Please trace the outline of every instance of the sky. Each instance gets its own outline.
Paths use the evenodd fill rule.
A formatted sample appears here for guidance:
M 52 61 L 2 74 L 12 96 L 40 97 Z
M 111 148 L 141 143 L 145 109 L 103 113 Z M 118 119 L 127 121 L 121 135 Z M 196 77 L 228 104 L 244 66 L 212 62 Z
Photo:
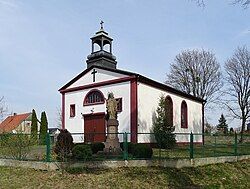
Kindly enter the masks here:
M 212 51 L 215 55 L 222 68 L 225 62 L 233 53 L 238 46 L 246 45 L 250 49 L 250 8 L 244 9 L 238 5 L 232 5 L 229 0 L 207 0 L 204 8 L 199 6 L 192 0 L 112 0 L 80 0 L 76 1 L 68 0 L 0 0 L 0 96 L 5 96 L 5 101 L 8 106 L 9 113 L 14 112 L 18 113 L 29 112 L 34 108 L 40 118 L 41 111 L 46 111 L 49 122 L 49 127 L 57 127 L 57 110 L 61 105 L 61 95 L 57 90 L 86 68 L 86 59 L 91 51 L 91 43 L 90 39 L 100 27 L 99 22 L 104 20 L 104 28 L 114 40 L 113 45 L 113 53 L 117 58 L 118 68 L 139 73 L 157 81 L 164 82 L 169 71 L 170 65 L 174 60 L 175 56 L 183 50 L 190 49 L 203 49 Z M 217 124 L 221 113 L 225 111 L 218 108 L 212 113 L 207 113 L 208 121 L 213 124 Z

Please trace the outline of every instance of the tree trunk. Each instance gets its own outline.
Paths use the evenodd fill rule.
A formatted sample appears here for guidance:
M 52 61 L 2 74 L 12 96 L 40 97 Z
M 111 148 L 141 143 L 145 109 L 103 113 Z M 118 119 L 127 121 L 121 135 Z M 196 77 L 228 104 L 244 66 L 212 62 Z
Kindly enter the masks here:
M 242 143 L 243 141 L 243 135 L 245 128 L 246 119 L 244 116 L 242 120 L 241 130 L 240 135 L 241 133 L 239 142 Z

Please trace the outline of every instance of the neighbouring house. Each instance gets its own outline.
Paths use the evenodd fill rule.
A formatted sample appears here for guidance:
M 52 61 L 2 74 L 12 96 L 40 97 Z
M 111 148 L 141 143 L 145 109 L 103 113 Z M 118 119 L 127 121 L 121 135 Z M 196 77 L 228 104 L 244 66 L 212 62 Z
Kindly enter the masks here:
M 116 58 L 112 53 L 112 44 L 113 40 L 101 25 L 101 29 L 91 38 L 92 42 L 92 52 L 87 58 L 87 68 L 82 72 L 58 90 L 62 95 L 62 128 L 68 130 L 72 133 L 95 133 L 89 142 L 105 142 L 106 122 L 105 118 L 106 110 L 106 101 L 109 92 L 112 92 L 118 103 L 118 119 L 119 123 L 118 132 L 129 132 L 129 141 L 133 142 L 148 143 L 152 143 L 152 137 L 148 134 L 141 134 L 152 132 L 152 120 L 158 105 L 160 96 L 164 95 L 167 107 L 170 109 L 168 115 L 175 127 L 175 133 L 182 133 L 186 134 L 191 132 L 200 134 L 204 133 L 204 100 L 185 93 L 159 82 L 153 80 L 137 73 L 117 69 L 117 63 Z M 177 135 L 176 138 L 178 143 L 185 143 L 189 142 L 189 135 Z M 82 136 L 83 134 L 73 135 L 74 142 L 80 142 L 88 140 Z M 199 143 L 203 142 L 202 135 L 195 135 L 194 142 Z M 154 71 L 154 66 L 157 66 L 157 63 L 152 63 L 152 71 Z M 123 135 L 119 135 L 121 140 Z
M 58 128 L 48 128 L 48 130 L 49 134 L 53 135 L 58 134 L 60 133 L 60 129 Z
M 14 113 L 13 115 L 7 117 L 0 125 L 0 133 L 21 133 L 30 134 L 31 132 L 31 121 L 32 113 L 28 113 L 18 114 Z
M 60 129 L 58 128 L 48 128 L 48 131 L 50 135 L 50 140 L 51 138 L 52 143 L 55 143 L 57 139 L 58 134 L 60 133 Z

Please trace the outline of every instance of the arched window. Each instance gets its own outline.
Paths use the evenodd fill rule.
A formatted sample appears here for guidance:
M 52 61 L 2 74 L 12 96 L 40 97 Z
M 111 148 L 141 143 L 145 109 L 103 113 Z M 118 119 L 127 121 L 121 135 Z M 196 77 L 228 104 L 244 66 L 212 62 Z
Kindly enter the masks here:
M 173 126 L 173 104 L 172 100 L 170 96 L 167 96 L 165 100 L 165 111 L 167 112 L 165 112 L 168 124 L 168 125 Z
M 102 104 L 106 101 L 104 101 L 104 97 L 103 95 L 99 90 L 95 89 L 87 93 L 86 97 L 85 97 L 83 105 L 85 106 L 87 105 Z
M 185 101 L 182 101 L 181 106 L 181 128 L 188 128 L 188 116 L 187 105 Z

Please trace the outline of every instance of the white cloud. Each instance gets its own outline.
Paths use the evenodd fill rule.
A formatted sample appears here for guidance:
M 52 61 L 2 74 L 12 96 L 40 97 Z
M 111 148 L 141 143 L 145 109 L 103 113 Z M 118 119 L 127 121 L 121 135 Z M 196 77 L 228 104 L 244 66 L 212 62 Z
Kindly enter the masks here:
M 16 8 L 18 7 L 16 2 L 15 1 L 7 0 L 0 0 L 0 8 L 17 9 Z
M 246 35 L 250 35 L 250 29 L 248 28 L 240 32 L 238 36 L 241 37 Z

